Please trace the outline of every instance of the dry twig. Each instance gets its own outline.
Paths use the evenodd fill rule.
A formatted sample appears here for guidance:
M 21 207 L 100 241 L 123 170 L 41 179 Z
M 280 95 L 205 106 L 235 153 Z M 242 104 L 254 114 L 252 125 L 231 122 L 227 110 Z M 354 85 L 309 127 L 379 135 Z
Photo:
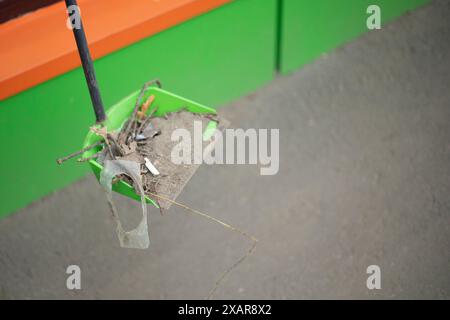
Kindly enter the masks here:
M 91 149 L 102 144 L 105 141 L 101 141 L 101 140 L 97 142 L 78 151 L 71 154 L 67 156 L 56 160 L 57 163 L 60 164 L 85 152 L 86 151 Z

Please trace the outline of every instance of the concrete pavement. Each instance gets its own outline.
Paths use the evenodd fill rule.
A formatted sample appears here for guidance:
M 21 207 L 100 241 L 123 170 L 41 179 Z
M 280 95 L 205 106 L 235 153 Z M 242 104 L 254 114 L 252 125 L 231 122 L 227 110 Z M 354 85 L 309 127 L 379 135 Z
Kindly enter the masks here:
M 216 298 L 232 299 L 401 298 L 450 298 L 450 19 L 450 1 L 435 1 L 429 5 L 403 17 L 378 31 L 372 32 L 326 55 L 292 75 L 281 77 L 254 93 L 220 109 L 236 128 L 280 128 L 280 172 L 274 176 L 260 176 L 258 166 L 232 165 L 202 166 L 179 197 L 180 201 L 248 231 L 260 240 L 254 254 L 229 275 L 217 292 Z M 163 217 L 154 209 L 150 210 L 150 248 L 144 251 L 123 249 L 119 247 L 104 194 L 92 175 L 35 203 L 0 222 L 0 297 L 4 299 L 141 298 L 203 298 L 223 271 L 246 251 L 250 243 L 227 230 L 173 207 Z M 78 264 L 82 271 L 82 291 L 66 290 L 66 266 Z M 373 263 L 381 267 L 381 290 L 368 290 L 366 268 Z M 125 199 L 118 208 L 135 223 L 138 215 L 138 204 Z

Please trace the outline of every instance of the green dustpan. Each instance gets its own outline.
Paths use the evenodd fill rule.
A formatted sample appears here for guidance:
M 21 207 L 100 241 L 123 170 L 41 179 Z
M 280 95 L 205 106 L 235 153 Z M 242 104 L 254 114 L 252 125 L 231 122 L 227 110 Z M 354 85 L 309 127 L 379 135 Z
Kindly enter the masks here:
M 151 94 L 155 97 L 153 105 L 157 106 L 157 110 L 154 115 L 157 116 L 162 116 L 167 113 L 174 112 L 181 110 L 185 110 L 195 113 L 216 114 L 215 110 L 195 102 L 176 95 L 157 87 L 149 87 L 144 94 L 142 101 L 145 101 Z M 102 124 L 107 128 L 108 132 L 119 130 L 124 123 L 131 115 L 140 91 L 136 91 L 111 107 L 107 113 L 107 118 Z M 121 194 L 139 201 L 141 197 L 135 191 L 133 187 L 124 181 L 120 180 L 112 186 L 112 190 Z M 103 138 L 91 131 L 90 130 L 84 142 L 83 148 L 92 145 Z M 89 163 L 98 181 L 104 167 L 95 160 L 90 160 Z M 98 146 L 83 153 L 83 158 L 89 157 L 100 151 L 102 147 Z M 158 207 L 155 201 L 146 196 L 146 201 Z

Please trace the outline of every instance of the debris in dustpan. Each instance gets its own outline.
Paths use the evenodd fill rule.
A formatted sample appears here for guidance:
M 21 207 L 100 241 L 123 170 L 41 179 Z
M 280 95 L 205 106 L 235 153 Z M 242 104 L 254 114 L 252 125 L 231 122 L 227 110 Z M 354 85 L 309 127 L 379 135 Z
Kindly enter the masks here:
M 171 158 L 171 152 L 179 141 L 172 141 L 172 133 L 177 129 L 186 129 L 193 137 L 194 131 L 194 121 L 201 122 L 203 128 L 207 128 L 210 121 L 219 121 L 219 130 L 223 127 L 217 117 L 212 118 L 211 114 L 196 114 L 184 110 L 167 114 L 163 117 L 154 117 L 152 111 L 156 108 L 152 108 L 148 116 L 140 117 L 138 110 L 135 117 L 125 123 L 120 132 L 106 133 L 112 144 L 111 150 L 106 148 L 98 156 L 97 162 L 103 165 L 104 161 L 117 159 L 138 162 L 141 166 L 141 175 L 143 187 L 148 197 L 154 199 L 162 209 L 169 209 L 172 203 L 165 200 L 155 199 L 154 194 L 160 195 L 171 200 L 175 200 L 199 166 L 199 164 L 174 164 Z M 121 179 L 133 186 L 133 182 L 128 176 L 120 176 Z M 203 141 L 204 146 L 209 145 L 210 141 Z M 151 101 L 156 101 L 153 96 L 150 96 Z M 102 135 L 106 135 L 104 133 L 96 131 Z
M 227 121 L 220 120 L 213 109 L 205 107 L 157 88 L 149 87 L 153 84 L 161 85 L 157 79 L 146 83 L 138 94 L 131 99 L 127 98 L 110 109 L 106 125 L 98 125 L 91 127 L 87 140 L 91 144 L 80 151 L 57 161 L 61 163 L 66 160 L 83 153 L 83 157 L 78 162 L 89 161 L 99 180 L 106 162 L 118 160 L 137 162 L 141 169 L 141 179 L 147 202 L 151 201 L 161 209 L 168 209 L 198 168 L 200 164 L 175 164 L 171 158 L 171 153 L 178 141 L 172 141 L 172 133 L 177 129 L 183 129 L 193 136 L 194 132 L 194 126 L 201 122 L 201 128 L 205 128 L 202 141 L 202 147 L 208 146 L 209 150 L 215 142 L 211 138 L 215 130 L 223 130 L 227 125 Z M 112 189 L 137 200 L 141 197 L 137 193 L 135 183 L 124 173 L 114 178 Z

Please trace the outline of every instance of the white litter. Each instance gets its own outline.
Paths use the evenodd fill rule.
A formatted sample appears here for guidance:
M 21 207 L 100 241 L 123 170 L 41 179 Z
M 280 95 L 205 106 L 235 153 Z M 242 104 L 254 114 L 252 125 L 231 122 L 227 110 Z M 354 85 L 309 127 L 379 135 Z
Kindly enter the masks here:
M 147 157 L 144 158 L 145 162 L 145 165 L 150 172 L 153 176 L 156 176 L 160 174 L 158 170 L 156 168 Z

